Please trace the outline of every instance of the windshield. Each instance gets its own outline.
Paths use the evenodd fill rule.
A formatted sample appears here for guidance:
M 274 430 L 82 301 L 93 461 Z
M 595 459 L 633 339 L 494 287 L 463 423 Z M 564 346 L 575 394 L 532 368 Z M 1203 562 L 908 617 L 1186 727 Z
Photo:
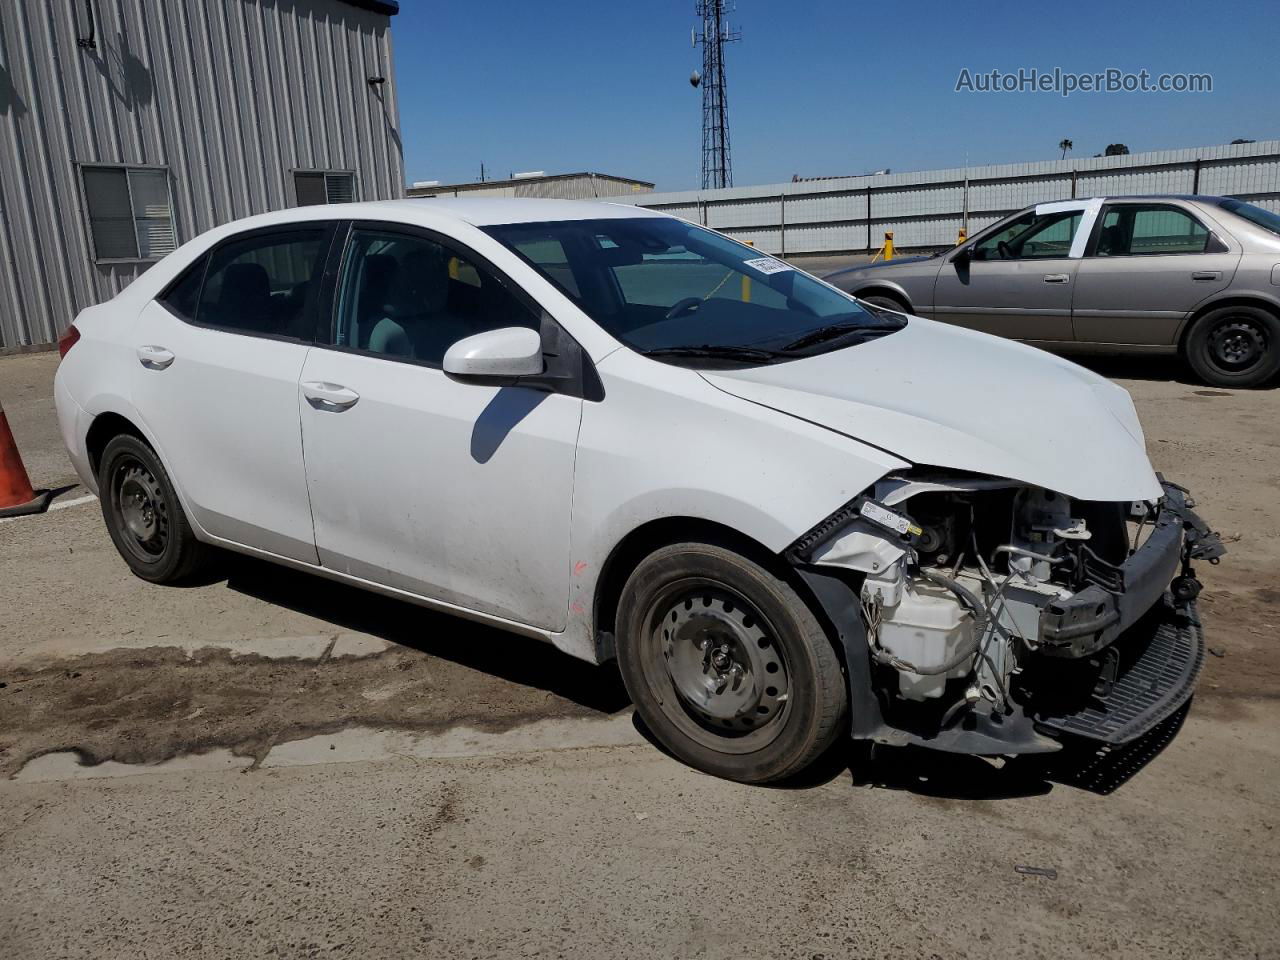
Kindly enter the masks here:
M 1257 206 L 1236 199 L 1228 199 L 1221 202 L 1221 208 L 1247 220 L 1275 234 L 1280 235 L 1280 215 Z
M 902 315 L 872 309 L 781 262 L 705 228 L 662 216 L 489 226 L 486 231 L 524 259 L 571 298 L 606 331 L 636 351 L 677 363 L 753 364 L 779 362 L 834 349 L 900 329 L 907 321 Z

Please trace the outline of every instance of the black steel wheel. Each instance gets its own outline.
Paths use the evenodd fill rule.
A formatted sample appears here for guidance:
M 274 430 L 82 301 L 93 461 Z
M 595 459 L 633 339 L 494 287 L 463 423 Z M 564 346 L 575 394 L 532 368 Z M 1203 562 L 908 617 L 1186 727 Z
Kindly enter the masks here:
M 168 583 L 180 581 L 192 575 L 206 560 L 209 549 L 195 538 L 166 471 L 151 447 L 134 435 L 119 435 L 107 444 L 100 462 L 98 476 L 102 512 L 110 535 L 118 551 L 136 575 L 151 582 Z
M 640 564 L 625 585 L 618 612 L 618 657 L 624 681 L 643 721 L 658 740 L 678 758 L 711 774 L 745 782 L 764 782 L 786 778 L 802 771 L 832 743 L 840 728 L 848 698 L 837 655 L 823 629 L 795 589 L 772 572 L 726 548 L 688 542 L 660 549 Z
M 1198 319 L 1188 335 L 1185 347 L 1186 359 L 1199 377 L 1208 384 L 1227 387 L 1253 387 L 1268 383 L 1280 370 L 1280 319 L 1266 309 L 1241 305 L 1233 305 L 1211 311 Z

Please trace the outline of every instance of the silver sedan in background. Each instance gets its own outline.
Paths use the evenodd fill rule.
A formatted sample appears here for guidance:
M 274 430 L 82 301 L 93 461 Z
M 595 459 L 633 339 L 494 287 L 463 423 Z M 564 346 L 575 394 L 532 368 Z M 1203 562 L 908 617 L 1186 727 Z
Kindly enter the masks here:
M 1200 196 L 1141 196 L 1080 199 L 1034 205 L 1000 221 L 954 249 L 938 254 L 859 266 L 828 275 L 825 280 L 871 304 L 1026 341 L 1045 348 L 1100 352 L 1179 353 L 1203 381 L 1219 386 L 1252 387 L 1267 384 L 1280 372 L 1280 215 L 1237 199 Z

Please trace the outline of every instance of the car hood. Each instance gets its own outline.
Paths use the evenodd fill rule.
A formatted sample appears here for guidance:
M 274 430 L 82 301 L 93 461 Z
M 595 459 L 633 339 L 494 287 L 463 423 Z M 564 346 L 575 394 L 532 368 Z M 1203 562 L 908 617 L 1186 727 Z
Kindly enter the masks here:
M 1163 492 L 1148 460 L 1142 430 L 1128 393 L 1106 379 L 1049 353 L 1002 339 L 913 317 L 902 330 L 875 340 L 817 356 L 768 366 L 700 373 L 708 382 L 725 392 L 836 431 L 917 464 L 969 471 L 1024 482 L 1080 499 L 1105 501 L 1156 500 Z
M 861 264 L 841 269 L 824 275 L 822 279 L 829 281 L 838 278 L 871 271 L 878 271 L 888 268 L 925 261 L 934 258 L 927 255 L 896 258 L 889 261 L 879 261 L 872 263 Z

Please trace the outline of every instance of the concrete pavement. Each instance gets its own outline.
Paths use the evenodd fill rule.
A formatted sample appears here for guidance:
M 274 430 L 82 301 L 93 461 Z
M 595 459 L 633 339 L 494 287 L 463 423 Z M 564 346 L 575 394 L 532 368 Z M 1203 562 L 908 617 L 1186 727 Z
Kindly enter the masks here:
M 1033 767 L 910 751 L 842 752 L 807 782 L 788 789 L 747 788 L 696 774 L 657 751 L 634 725 L 615 671 L 574 662 L 547 647 L 250 561 L 230 560 L 221 577 L 185 590 L 150 586 L 126 573 L 91 502 L 0 529 L 0 766 L 0 923 L 5 957 L 405 957 L 730 957 L 1280 957 L 1280 924 L 1271 905 L 1280 880 L 1280 710 L 1277 706 L 1280 534 L 1273 493 L 1280 480 L 1280 392 L 1218 391 L 1183 382 L 1171 363 L 1101 363 L 1135 394 L 1156 466 L 1192 488 L 1233 552 L 1206 575 L 1205 620 L 1215 650 L 1189 718 L 1171 745 L 1115 792 L 1104 796 L 1045 778 Z M 0 358 L 0 393 L 36 484 L 54 487 L 72 479 L 52 425 L 49 385 L 57 355 Z M 1014 872 L 1017 865 L 1056 869 L 1056 879 Z

